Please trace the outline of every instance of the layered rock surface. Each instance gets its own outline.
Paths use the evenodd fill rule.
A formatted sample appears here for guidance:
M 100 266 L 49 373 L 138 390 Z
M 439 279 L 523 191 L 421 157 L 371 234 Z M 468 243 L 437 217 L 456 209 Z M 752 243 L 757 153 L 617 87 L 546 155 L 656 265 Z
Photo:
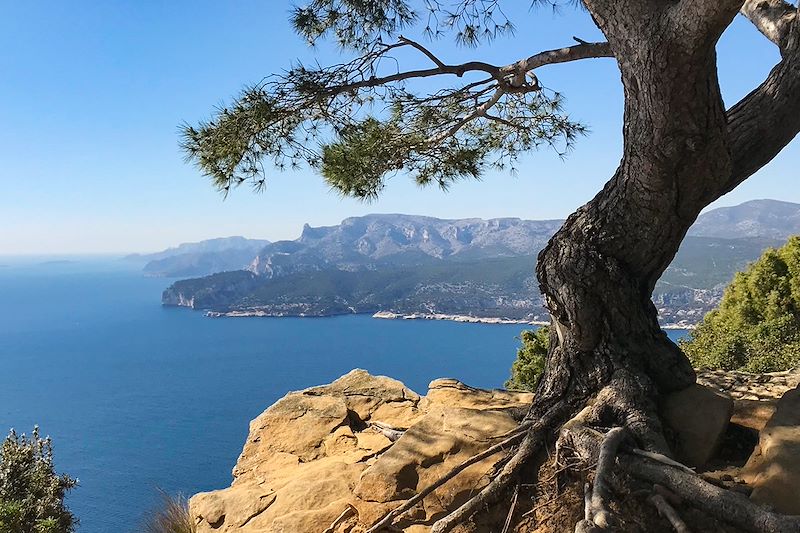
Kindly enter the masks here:
M 533 398 L 529 393 L 474 389 L 450 378 L 432 381 L 424 398 L 395 380 L 354 370 L 331 384 L 288 394 L 251 422 L 249 435 L 233 472 L 234 480 L 230 488 L 196 495 L 190 501 L 190 512 L 200 533 L 363 533 L 370 525 L 459 464 L 501 440 L 516 427 Z M 697 385 L 664 398 L 661 415 L 674 434 L 678 459 L 700 467 L 716 454 L 733 412 L 733 423 L 754 432 L 762 429 L 760 443 L 741 475 L 754 500 L 787 513 L 800 513 L 800 501 L 792 487 L 800 477 L 800 387 L 787 394 L 779 403 L 776 399 L 800 378 L 795 372 L 762 376 L 703 373 Z M 432 523 L 486 485 L 499 453 L 465 469 L 406 514 L 395 526 L 409 533 L 427 533 Z
M 456 465 L 499 441 L 500 437 L 517 426 L 517 420 L 533 397 L 529 394 L 472 389 L 454 380 L 432 381 L 427 397 L 421 397 L 394 379 L 372 376 L 362 370 L 354 370 L 331 384 L 288 394 L 251 423 L 249 436 L 235 468 L 233 485 L 227 489 L 195 495 L 190 502 L 190 511 L 198 525 L 198 532 L 320 533 L 346 510 L 351 515 L 334 530 L 357 533 Z M 498 457 L 493 457 L 472 466 L 424 501 L 412 515 L 417 524 L 408 526 L 404 531 L 424 533 L 431 522 L 487 484 L 487 475 Z M 397 435 L 386 427 L 405 430 L 395 442 L 389 439 Z

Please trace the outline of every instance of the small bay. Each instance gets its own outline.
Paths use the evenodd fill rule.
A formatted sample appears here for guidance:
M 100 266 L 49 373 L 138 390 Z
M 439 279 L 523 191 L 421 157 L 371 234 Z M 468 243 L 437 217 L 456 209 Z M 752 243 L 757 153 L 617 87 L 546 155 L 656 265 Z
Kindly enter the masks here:
M 322 318 L 205 318 L 202 313 L 160 306 L 160 293 L 174 280 L 143 277 L 135 265 L 110 258 L 72 258 L 68 261 L 45 258 L 0 258 L 0 369 L 0 433 L 12 428 L 26 433 L 36 424 L 53 437 L 57 469 L 80 479 L 80 486 L 69 496 L 69 504 L 81 521 L 79 533 L 136 532 L 143 513 L 157 502 L 159 489 L 187 494 L 228 486 L 231 471 L 247 434 L 248 422 L 288 391 L 326 383 L 356 367 L 399 379 L 423 395 L 430 380 L 450 376 L 479 387 L 499 387 L 507 377 L 523 326 L 416 320 L 379 320 L 363 315 Z M 686 332 L 672 329 L 670 337 L 677 338 Z

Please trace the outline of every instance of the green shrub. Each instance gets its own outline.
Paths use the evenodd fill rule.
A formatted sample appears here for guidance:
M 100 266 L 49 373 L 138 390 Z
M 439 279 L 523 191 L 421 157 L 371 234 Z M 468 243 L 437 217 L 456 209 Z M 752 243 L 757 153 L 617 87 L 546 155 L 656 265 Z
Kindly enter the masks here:
M 793 236 L 782 248 L 766 250 L 763 255 L 744 272 L 738 273 L 725 291 L 718 308 L 708 313 L 687 340 L 681 341 L 681 347 L 697 368 L 766 372 L 790 369 L 800 364 L 800 236 Z
M 64 498 L 67 492 L 76 486 L 77 481 L 65 475 L 58 475 L 54 470 L 52 446 L 49 438 L 40 439 L 38 427 L 35 427 L 30 438 L 23 435 L 19 436 L 12 430 L 0 448 L 0 533 L 72 533 L 78 522 L 64 504 Z
M 505 384 L 506 389 L 517 390 L 534 391 L 544 371 L 549 343 L 549 329 L 546 325 L 536 330 L 527 330 L 522 332 L 520 338 L 522 345 L 517 352 L 517 357 L 511 368 L 511 377 Z
M 162 492 L 160 506 L 151 513 L 146 519 L 144 525 L 144 533 L 193 533 L 197 530 L 188 511 L 188 502 L 186 498 L 181 495 L 172 496 Z

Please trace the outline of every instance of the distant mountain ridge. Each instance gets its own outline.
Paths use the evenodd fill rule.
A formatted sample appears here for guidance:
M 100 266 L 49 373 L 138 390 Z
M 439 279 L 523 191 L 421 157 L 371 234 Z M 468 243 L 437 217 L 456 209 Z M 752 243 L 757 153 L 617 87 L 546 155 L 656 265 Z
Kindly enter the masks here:
M 701 215 L 689 231 L 690 236 L 725 238 L 732 239 L 748 237 L 767 237 L 775 239 L 786 240 L 791 235 L 800 234 L 800 204 L 765 199 L 749 201 L 732 207 L 718 208 Z
M 331 268 L 348 271 L 377 268 L 389 264 L 393 266 L 418 264 L 433 260 L 470 260 L 492 257 L 515 257 L 532 254 L 543 247 L 562 222 L 557 220 L 531 221 L 514 218 L 444 220 L 431 217 L 392 214 L 348 218 L 336 226 L 313 228 L 306 224 L 300 237 L 294 241 L 280 241 L 264 246 L 247 269 L 254 273 L 269 278 L 305 271 L 313 271 Z
M 147 254 L 136 254 L 128 255 L 125 259 L 131 261 L 142 261 L 146 263 L 143 269 L 146 275 L 157 277 L 175 277 L 202 276 L 217 272 L 245 269 L 256 253 L 271 242 L 263 239 L 249 239 L 239 236 L 232 236 L 182 244 L 159 252 Z
M 165 291 L 161 302 L 226 313 L 266 315 L 320 315 L 390 311 L 401 313 L 437 313 L 538 320 L 546 317 L 534 275 L 535 256 L 563 222 L 556 220 L 535 221 L 512 218 L 447 220 L 412 215 L 380 214 L 349 218 L 335 226 L 313 228 L 306 224 L 298 240 L 268 243 L 252 256 L 246 269 L 177 282 Z M 719 301 L 723 288 L 736 272 L 758 257 L 765 248 L 778 245 L 792 233 L 800 233 L 800 205 L 760 199 L 733 207 L 713 210 L 700 216 L 655 290 L 654 299 L 663 323 L 692 324 Z

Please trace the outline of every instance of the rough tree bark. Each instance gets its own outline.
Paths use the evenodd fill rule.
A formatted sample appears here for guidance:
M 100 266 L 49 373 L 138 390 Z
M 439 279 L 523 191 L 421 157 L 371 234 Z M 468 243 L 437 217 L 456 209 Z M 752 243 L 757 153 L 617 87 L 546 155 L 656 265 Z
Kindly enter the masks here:
M 787 23 L 776 41 L 783 44 L 783 59 L 761 86 L 726 113 L 717 80 L 715 44 L 743 2 L 589 1 L 585 3 L 605 34 L 620 67 L 625 99 L 623 158 L 615 174 L 598 195 L 570 217 L 540 254 L 536 273 L 552 317 L 551 348 L 546 369 L 531 415 L 536 417 L 560 402 L 569 402 L 576 410 L 623 371 L 640 396 L 633 399 L 633 409 L 617 409 L 615 423 L 632 424 L 647 418 L 640 437 L 647 439 L 660 430 L 651 403 L 656 394 L 686 387 L 694 381 L 695 375 L 687 359 L 660 329 L 651 295 L 656 282 L 674 257 L 683 238 L 701 210 L 765 164 L 796 135 L 800 126 L 800 79 L 796 22 Z
M 564 427 L 594 425 L 626 427 L 642 447 L 669 455 L 654 402 L 659 394 L 687 387 L 695 381 L 695 374 L 687 358 L 661 330 L 651 297 L 654 286 L 675 255 L 682 240 L 702 209 L 763 167 L 800 132 L 800 15 L 797 8 L 780 0 L 681 0 L 673 2 L 654 0 L 584 0 L 586 6 L 605 35 L 620 69 L 625 99 L 623 158 L 617 170 L 599 194 L 570 217 L 538 256 L 537 276 L 551 316 L 550 350 L 544 373 L 526 422 L 548 420 L 531 431 L 500 476 L 472 500 L 434 525 L 433 533 L 443 533 L 486 504 L 496 501 L 511 479 L 509 466 L 523 464 L 543 441 L 542 431 L 569 433 Z M 726 112 L 718 83 L 715 46 L 721 34 L 740 10 L 780 49 L 782 59 L 760 86 Z

